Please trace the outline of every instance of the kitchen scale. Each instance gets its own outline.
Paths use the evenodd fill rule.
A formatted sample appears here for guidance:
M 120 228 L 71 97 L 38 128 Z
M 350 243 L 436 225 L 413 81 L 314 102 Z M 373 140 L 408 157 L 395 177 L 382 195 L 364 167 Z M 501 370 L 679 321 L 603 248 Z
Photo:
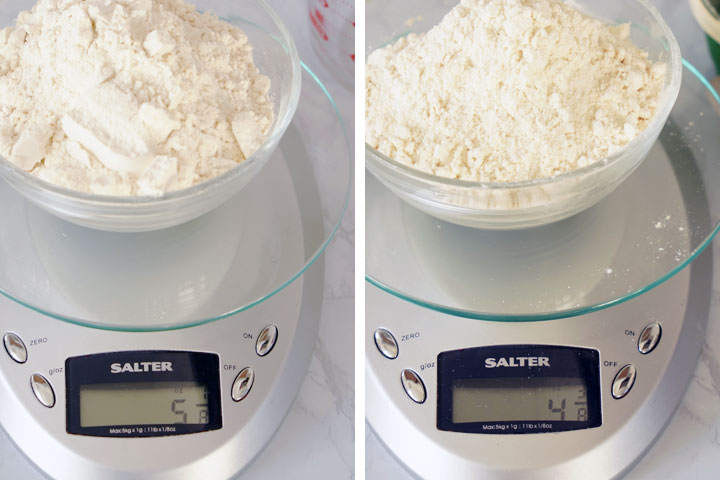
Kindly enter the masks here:
M 321 255 L 336 231 L 349 201 L 352 164 L 348 138 L 334 102 L 316 76 L 304 65 L 303 86 L 297 113 L 270 161 L 251 183 L 227 203 L 195 221 L 164 230 L 133 235 L 95 231 L 64 222 L 31 205 L 3 183 L 0 187 L 3 220 L 0 224 L 0 332 L 4 346 L 0 354 L 0 424 L 24 455 L 52 478 L 163 479 L 228 478 L 243 469 L 259 453 L 283 420 L 302 382 L 314 346 L 323 299 L 324 271 Z
M 671 418 L 692 377 L 704 339 L 713 283 L 712 248 L 703 252 L 717 232 L 720 219 L 719 98 L 693 66 L 685 62 L 681 93 L 667 124 L 648 158 L 615 192 L 589 210 L 561 222 L 523 231 L 482 231 L 443 222 L 405 204 L 368 174 L 366 178 L 366 412 L 370 426 L 393 455 L 420 478 L 517 478 L 560 479 L 620 477 L 628 471 L 652 445 Z

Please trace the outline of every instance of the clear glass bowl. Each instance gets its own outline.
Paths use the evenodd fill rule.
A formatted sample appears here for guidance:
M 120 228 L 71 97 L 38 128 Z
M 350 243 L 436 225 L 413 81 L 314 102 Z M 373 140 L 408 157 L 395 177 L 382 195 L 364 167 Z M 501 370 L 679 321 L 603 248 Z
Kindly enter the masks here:
M 200 11 L 211 10 L 221 18 L 243 29 L 254 48 L 253 53 L 254 60 L 260 71 L 271 79 L 270 96 L 274 103 L 274 122 L 266 140 L 252 156 L 228 172 L 198 185 L 156 197 L 107 196 L 89 194 L 62 188 L 44 181 L 20 169 L 4 158 L 0 157 L 0 176 L 23 196 L 43 209 L 63 219 L 79 225 L 107 231 L 134 232 L 157 230 L 181 224 L 198 217 L 219 206 L 245 187 L 267 162 L 291 121 L 297 107 L 301 86 L 301 69 L 299 57 L 293 40 L 284 24 L 264 0 L 250 0 L 239 2 L 201 0 L 193 2 Z M 0 26 L 12 25 L 18 12 L 32 8 L 36 0 L 0 3 Z
M 642 295 L 666 281 L 696 260 L 704 265 L 711 259 L 699 257 L 720 229 L 720 96 L 695 67 L 684 61 L 682 86 L 676 103 L 647 159 L 614 191 L 591 208 L 555 224 L 524 230 L 494 230 L 470 228 L 438 220 L 409 205 L 367 173 L 365 268 L 367 282 L 391 294 L 427 309 L 465 318 L 507 322 L 551 320 L 587 314 L 617 305 Z
M 586 167 L 553 177 L 524 182 L 510 183 L 475 182 L 447 178 L 425 173 L 395 161 L 366 144 L 366 168 L 383 184 L 405 201 L 428 214 L 446 221 L 469 227 L 489 229 L 518 229 L 544 225 L 564 219 L 591 207 L 615 189 L 639 166 L 655 143 L 677 98 L 682 78 L 682 69 L 680 49 L 674 35 L 657 10 L 647 0 L 612 0 L 601 2 L 590 0 L 578 0 L 571 3 L 587 14 L 611 23 L 631 23 L 631 39 L 638 46 L 648 51 L 650 59 L 664 61 L 668 66 L 664 89 L 659 109 L 649 125 L 640 135 L 619 151 Z M 455 3 L 436 0 L 394 0 L 387 2 L 372 0 L 366 6 L 367 25 L 366 40 L 368 53 L 407 34 L 424 32 L 439 22 Z
M 8 185 L 0 182 L 0 204 L 4 210 L 0 228 L 0 308 L 6 308 L 10 300 L 38 313 L 66 322 L 93 328 L 124 331 L 151 331 L 179 329 L 221 320 L 244 321 L 239 312 L 261 309 L 255 315 L 266 315 L 265 303 L 291 286 L 302 289 L 304 282 L 322 283 L 322 254 L 338 230 L 351 196 L 353 167 L 351 143 L 335 102 L 317 76 L 303 64 L 303 92 L 295 116 L 269 162 L 245 188 L 222 205 L 199 218 L 171 228 L 143 233 L 117 233 L 85 228 L 69 223 L 32 205 Z

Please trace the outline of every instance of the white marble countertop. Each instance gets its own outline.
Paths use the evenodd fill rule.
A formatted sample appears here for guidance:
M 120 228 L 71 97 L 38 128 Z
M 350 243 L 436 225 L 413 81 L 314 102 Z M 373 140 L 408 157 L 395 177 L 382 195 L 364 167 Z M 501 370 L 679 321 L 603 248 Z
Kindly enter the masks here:
M 701 480 L 718 478 L 720 466 L 720 285 L 713 286 L 713 296 L 705 344 L 693 379 L 682 403 L 665 431 L 657 442 L 633 470 L 625 478 L 629 480 L 662 480 L 691 478 Z M 692 18 L 687 0 L 651 0 L 660 10 L 672 28 L 682 48 L 683 56 L 696 66 L 707 78 L 714 78 L 715 73 L 702 32 Z M 402 480 L 412 478 L 385 450 L 368 426 L 366 437 L 366 478 L 376 480 Z M 713 242 L 714 272 L 720 272 L 720 239 Z
M 338 232 L 325 254 L 325 297 L 318 338 L 308 372 L 297 398 L 279 429 L 266 448 L 239 478 L 264 480 L 278 478 L 315 479 L 354 479 L 354 272 L 354 202 L 352 202 Z M 309 19 L 305 2 L 296 1 L 269 0 L 271 4 L 287 24 L 296 42 L 300 57 L 323 81 L 334 98 L 350 132 L 354 132 L 353 93 L 342 87 L 320 62 L 310 44 Z M 0 429 L 0 478 L 30 480 L 44 478 L 9 441 L 4 432 Z

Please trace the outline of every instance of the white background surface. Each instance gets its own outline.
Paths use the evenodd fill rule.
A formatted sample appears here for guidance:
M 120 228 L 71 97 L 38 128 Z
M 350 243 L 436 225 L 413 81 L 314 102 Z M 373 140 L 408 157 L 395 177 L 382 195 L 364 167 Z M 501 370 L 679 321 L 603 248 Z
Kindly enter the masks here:
M 353 479 L 354 461 L 354 377 L 353 372 L 354 350 L 354 267 L 354 201 L 350 207 L 335 238 L 326 251 L 325 296 L 319 334 L 308 373 L 295 402 L 280 428 L 265 450 L 239 478 L 245 479 L 270 479 L 283 478 L 306 479 Z M 268 0 L 287 24 L 295 40 L 301 58 L 321 79 L 335 99 L 350 133 L 354 132 L 353 94 L 341 86 L 319 60 L 310 45 L 309 19 L 305 1 Z M 0 479 L 29 480 L 44 478 L 14 447 L 0 429 Z
M 683 401 L 671 422 L 656 444 L 626 478 L 632 480 L 694 479 L 699 480 L 720 478 L 720 285 L 714 285 L 712 303 L 706 341 L 694 378 Z M 694 21 L 686 0 L 653 0 L 654 4 L 658 7 L 673 30 L 680 44 L 684 57 L 696 66 L 709 80 L 716 75 L 707 49 L 707 45 L 702 32 Z M 368 427 L 366 437 L 366 478 L 374 480 L 404 480 L 412 477 L 388 454 Z M 720 267 L 720 238 L 713 242 L 716 277 Z M 594 479 L 589 471 L 587 479 Z

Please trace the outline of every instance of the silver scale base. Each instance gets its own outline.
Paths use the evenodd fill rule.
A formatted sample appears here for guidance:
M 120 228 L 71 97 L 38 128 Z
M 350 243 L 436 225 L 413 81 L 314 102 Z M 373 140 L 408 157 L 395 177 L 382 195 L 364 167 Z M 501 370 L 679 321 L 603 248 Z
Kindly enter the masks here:
M 200 326 L 166 332 L 134 333 L 107 331 L 68 324 L 37 313 L 0 296 L 0 332 L 12 331 L 21 337 L 28 349 L 28 361 L 19 365 L 0 349 L 0 425 L 28 459 L 48 476 L 60 480 L 75 480 L 79 478 L 173 480 L 206 478 L 221 479 L 235 475 L 250 463 L 265 446 L 286 415 L 302 383 L 314 346 L 321 311 L 324 262 L 320 259 L 300 278 L 273 297 L 249 310 L 219 321 Z M 67 357 L 103 352 L 152 349 L 215 352 L 220 356 L 223 428 L 214 431 L 171 437 L 143 438 L 104 438 L 70 435 L 65 432 L 65 379 L 62 370 Z M 30 386 L 30 376 L 36 372 L 44 375 L 52 384 L 57 400 L 53 408 L 45 408 L 35 398 Z M 231 385 L 238 372 L 248 365 L 255 370 L 255 379 L 252 389 L 246 398 L 236 403 L 231 400 Z M 257 335 L 267 324 L 275 324 L 279 331 L 277 344 L 268 356 L 260 357 L 254 352 Z
M 579 317 L 532 323 L 501 323 L 459 318 L 426 309 L 395 297 L 370 284 L 366 284 L 366 406 L 368 423 L 389 451 L 416 476 L 427 479 L 462 478 L 518 479 L 569 479 L 586 478 L 590 471 L 594 478 L 617 478 L 628 472 L 652 445 L 668 423 L 684 395 L 694 372 L 703 343 L 714 277 L 712 269 L 712 248 L 708 248 L 691 265 L 657 288 L 623 304 Z M 602 426 L 594 429 L 546 434 L 512 435 L 470 434 L 441 431 L 436 428 L 437 386 L 435 363 L 440 352 L 468 347 L 505 344 L 535 344 L 576 346 L 599 349 L 601 362 Z M 637 368 L 637 379 L 630 393 L 624 399 L 614 400 L 611 394 L 611 383 L 620 367 L 630 362 Z M 410 367 L 420 374 L 427 390 L 427 401 L 417 405 L 407 396 L 401 384 L 400 371 Z M 372 333 L 380 326 L 391 331 L 399 342 L 399 356 L 393 360 L 382 357 L 375 344 Z M 647 355 L 640 354 L 637 347 L 638 334 L 650 321 L 662 324 L 662 336 L 657 348 Z

